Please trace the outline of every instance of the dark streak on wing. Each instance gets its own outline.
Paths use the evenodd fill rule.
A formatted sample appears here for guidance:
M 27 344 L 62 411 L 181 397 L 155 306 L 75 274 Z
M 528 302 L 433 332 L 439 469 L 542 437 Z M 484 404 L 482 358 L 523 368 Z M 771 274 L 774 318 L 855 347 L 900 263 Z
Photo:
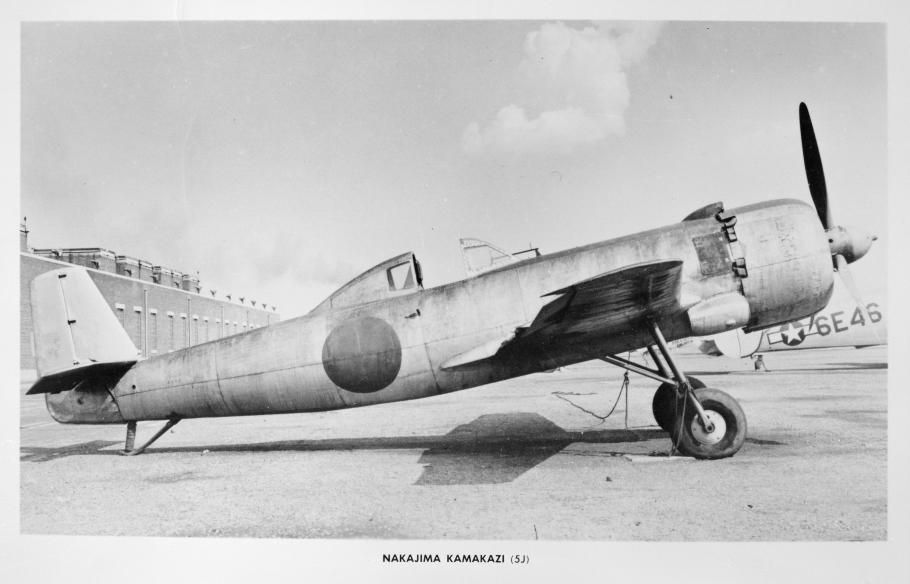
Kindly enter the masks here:
M 467 367 L 492 358 L 524 358 L 522 351 L 530 345 L 558 344 L 570 338 L 583 337 L 587 334 L 622 336 L 643 326 L 643 318 L 652 315 L 661 318 L 676 315 L 681 309 L 679 298 L 682 260 L 662 260 L 633 265 L 601 275 L 543 295 L 558 297 L 542 307 L 530 325 L 520 328 L 500 341 L 495 340 L 450 358 L 442 366 L 443 370 Z
M 610 272 L 550 293 L 544 296 L 561 295 L 557 299 L 543 307 L 529 328 L 520 333 L 521 338 L 536 333 L 553 335 L 615 332 L 619 334 L 633 327 L 645 316 L 671 312 L 678 307 L 678 300 L 682 260 L 660 260 L 631 266 Z

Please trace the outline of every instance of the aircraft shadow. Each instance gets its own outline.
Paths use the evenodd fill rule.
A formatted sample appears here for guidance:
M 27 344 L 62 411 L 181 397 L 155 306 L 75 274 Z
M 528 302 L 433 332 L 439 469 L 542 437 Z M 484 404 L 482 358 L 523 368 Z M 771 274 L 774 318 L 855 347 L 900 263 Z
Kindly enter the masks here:
M 39 447 L 22 447 L 20 450 L 20 462 L 46 462 L 57 459 L 77 455 L 117 454 L 117 451 L 104 451 L 103 449 L 121 443 L 118 441 L 95 440 L 93 441 L 79 443 L 62 447 L 51 447 L 47 448 Z
M 420 485 L 488 484 L 505 483 L 512 481 L 573 443 L 612 444 L 637 442 L 668 437 L 661 429 L 576 431 L 567 431 L 539 414 L 533 413 L 486 414 L 469 423 L 455 428 L 425 451 L 418 462 L 424 465 L 424 471 L 415 484 Z
M 418 461 L 424 468 L 415 485 L 492 484 L 510 482 L 573 443 L 600 444 L 620 444 L 667 438 L 666 432 L 657 428 L 578 431 L 567 431 L 538 413 L 516 412 L 483 415 L 469 423 L 456 427 L 446 434 L 434 436 L 406 436 L 277 441 L 256 443 L 183 447 L 152 446 L 143 456 L 168 453 L 231 452 L 270 452 L 293 451 L 305 452 L 347 450 L 397 450 L 424 449 Z M 21 462 L 46 462 L 68 456 L 85 455 L 118 456 L 120 451 L 108 448 L 118 442 L 100 440 L 53 448 L 22 447 Z

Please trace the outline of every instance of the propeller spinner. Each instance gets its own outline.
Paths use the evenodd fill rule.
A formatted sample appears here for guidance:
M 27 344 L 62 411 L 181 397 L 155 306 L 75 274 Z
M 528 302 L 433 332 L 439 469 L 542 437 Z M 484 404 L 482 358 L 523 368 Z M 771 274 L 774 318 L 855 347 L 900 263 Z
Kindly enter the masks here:
M 808 109 L 805 103 L 800 103 L 799 110 L 801 140 L 804 164 L 811 197 L 829 242 L 834 265 L 851 294 L 867 317 L 866 309 L 847 265 L 865 256 L 878 236 L 856 229 L 847 229 L 834 223 L 828 200 L 827 190 L 820 153 Z

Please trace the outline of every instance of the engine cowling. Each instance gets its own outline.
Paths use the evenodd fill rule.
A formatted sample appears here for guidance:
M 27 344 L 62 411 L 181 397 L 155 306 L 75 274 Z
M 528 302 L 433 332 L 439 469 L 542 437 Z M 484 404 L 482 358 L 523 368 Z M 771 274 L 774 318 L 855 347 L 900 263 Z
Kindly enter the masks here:
M 750 319 L 745 328 L 749 331 L 765 328 L 775 324 L 806 317 L 822 309 L 829 301 L 833 288 L 833 275 L 829 242 L 813 207 L 796 200 L 778 200 L 729 210 L 737 217 L 736 229 L 737 241 L 748 273 L 742 279 L 743 293 L 750 307 Z

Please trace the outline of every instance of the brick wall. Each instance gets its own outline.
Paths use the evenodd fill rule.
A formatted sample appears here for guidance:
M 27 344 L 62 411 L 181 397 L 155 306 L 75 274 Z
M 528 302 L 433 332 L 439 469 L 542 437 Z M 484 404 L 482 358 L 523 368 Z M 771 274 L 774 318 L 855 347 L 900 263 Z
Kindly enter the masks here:
M 144 355 L 152 356 L 234 334 L 240 333 L 278 321 L 280 317 L 277 313 L 219 300 L 212 297 L 88 268 L 88 273 L 135 344 Z M 20 369 L 35 369 L 32 341 L 32 317 L 29 299 L 29 286 L 32 279 L 43 272 L 69 266 L 69 264 L 21 252 L 20 271 Z

